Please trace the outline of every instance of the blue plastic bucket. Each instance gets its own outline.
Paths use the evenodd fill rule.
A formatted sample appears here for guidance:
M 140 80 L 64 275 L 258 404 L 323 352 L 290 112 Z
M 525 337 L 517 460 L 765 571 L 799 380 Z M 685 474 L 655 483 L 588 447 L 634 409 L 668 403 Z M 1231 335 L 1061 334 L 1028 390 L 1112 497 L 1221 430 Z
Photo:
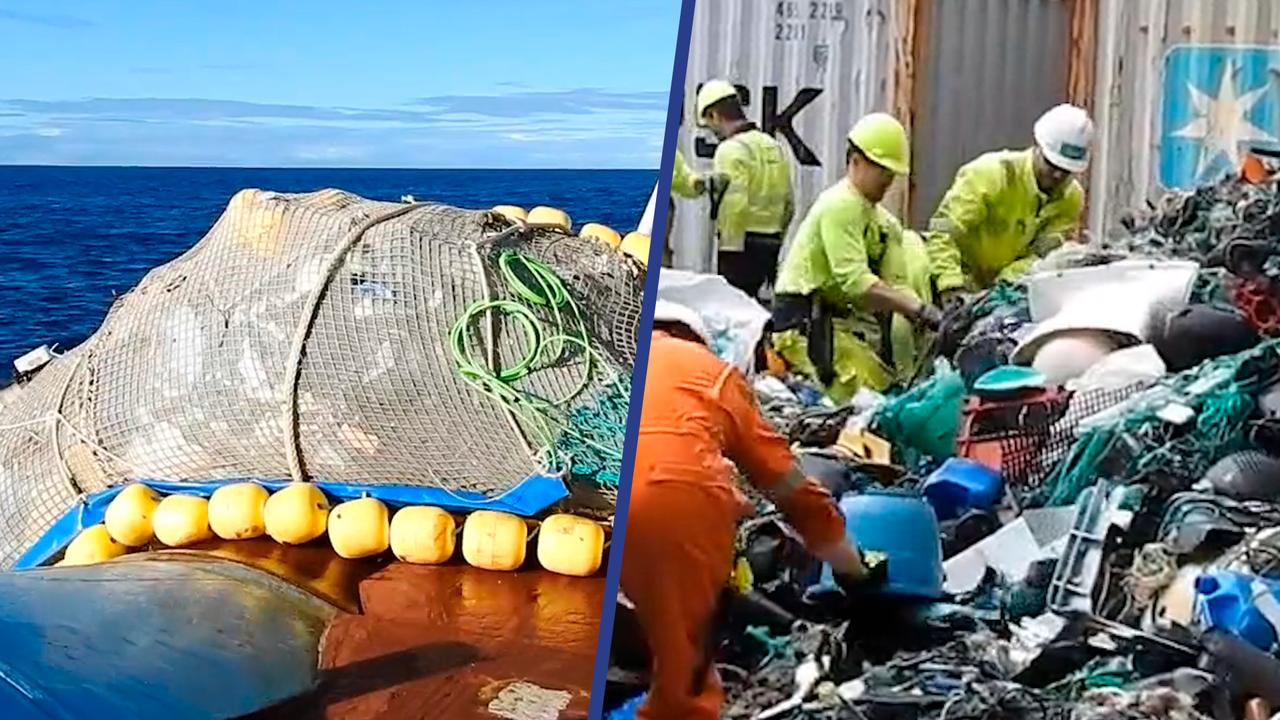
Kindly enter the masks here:
M 926 480 L 921 489 L 924 496 L 933 507 L 938 518 L 945 521 L 957 518 L 970 510 L 991 510 L 1001 498 L 1004 488 L 1001 474 L 978 462 L 964 458 L 951 458 L 946 461 Z
M 846 494 L 838 504 L 845 517 L 847 529 L 862 550 L 882 552 L 888 557 L 888 581 L 879 591 L 883 593 L 933 600 L 942 597 L 944 576 L 938 520 L 932 507 L 918 495 L 899 493 Z M 818 589 L 832 589 L 835 585 L 830 566 L 824 564 Z

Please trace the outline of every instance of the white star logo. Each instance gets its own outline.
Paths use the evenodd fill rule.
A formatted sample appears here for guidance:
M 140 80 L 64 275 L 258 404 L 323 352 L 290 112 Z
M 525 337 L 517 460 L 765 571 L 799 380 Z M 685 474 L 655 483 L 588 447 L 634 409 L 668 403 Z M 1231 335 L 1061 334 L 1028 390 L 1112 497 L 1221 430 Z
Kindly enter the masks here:
M 1216 98 L 1212 98 L 1188 82 L 1188 89 L 1197 117 L 1187 125 L 1172 133 L 1173 137 L 1200 140 L 1201 144 L 1195 178 L 1200 178 L 1219 154 L 1226 154 L 1232 168 L 1238 168 L 1241 162 L 1241 144 L 1252 141 L 1274 141 L 1278 139 L 1249 121 L 1246 116 L 1265 95 L 1269 88 L 1266 84 L 1238 96 L 1233 78 L 1239 69 L 1234 61 L 1228 60 L 1224 66 Z

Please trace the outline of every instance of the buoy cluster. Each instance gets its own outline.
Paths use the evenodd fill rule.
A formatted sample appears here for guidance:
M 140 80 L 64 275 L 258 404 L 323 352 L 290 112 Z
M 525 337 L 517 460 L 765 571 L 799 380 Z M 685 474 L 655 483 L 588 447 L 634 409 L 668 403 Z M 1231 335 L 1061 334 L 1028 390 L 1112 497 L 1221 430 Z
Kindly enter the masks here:
M 461 522 L 445 509 L 428 506 L 405 506 L 392 513 L 385 503 L 369 496 L 332 505 L 322 490 L 312 483 L 291 483 L 273 493 L 255 482 L 222 485 L 207 498 L 190 494 L 162 495 L 144 483 L 126 485 L 108 505 L 103 523 L 84 528 L 68 546 L 59 565 L 82 565 L 102 562 L 156 544 L 178 549 L 213 539 L 244 540 L 267 536 L 282 544 L 303 545 L 326 536 L 336 555 L 350 559 L 374 557 L 390 551 L 401 561 L 417 564 L 443 564 L 453 559 L 460 531 L 463 558 L 471 565 L 488 570 L 511 571 L 524 566 L 530 540 L 536 535 L 536 556 L 541 567 L 560 574 L 583 577 L 597 573 L 603 561 L 606 534 L 600 524 L 571 514 L 554 514 L 537 523 L 503 512 L 483 510 L 471 512 Z
M 603 243 L 639 261 L 643 266 L 647 266 L 651 240 L 649 235 L 638 232 L 630 232 L 624 236 L 608 226 L 597 223 L 587 223 L 578 230 L 578 237 L 590 238 Z M 521 207 L 510 205 L 494 206 L 491 211 L 511 219 L 534 225 L 558 228 L 567 233 L 573 233 L 571 217 L 560 209 L 543 206 L 535 207 L 527 212 Z

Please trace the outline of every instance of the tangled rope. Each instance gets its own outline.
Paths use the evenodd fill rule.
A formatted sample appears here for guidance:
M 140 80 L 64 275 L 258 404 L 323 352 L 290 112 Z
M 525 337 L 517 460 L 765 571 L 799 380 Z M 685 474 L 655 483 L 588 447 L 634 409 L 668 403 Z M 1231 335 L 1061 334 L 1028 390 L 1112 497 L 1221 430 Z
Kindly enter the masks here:
M 508 249 L 498 255 L 499 275 L 516 299 L 477 302 L 469 306 L 450 331 L 450 345 L 460 377 L 500 403 L 529 428 L 550 467 L 566 470 L 572 478 L 615 487 L 618 482 L 630 395 L 630 379 L 618 374 L 604 381 L 602 390 L 596 396 L 570 409 L 596 377 L 596 369 L 603 364 L 599 353 L 593 348 L 583 313 L 560 277 L 545 262 Z M 496 316 L 510 320 L 523 338 L 524 353 L 507 367 L 493 367 L 473 351 L 472 328 Z M 583 370 L 570 391 L 559 397 L 545 398 L 522 389 L 519 384 L 540 370 L 564 365 L 577 359 Z M 539 317 L 539 309 L 549 320 Z

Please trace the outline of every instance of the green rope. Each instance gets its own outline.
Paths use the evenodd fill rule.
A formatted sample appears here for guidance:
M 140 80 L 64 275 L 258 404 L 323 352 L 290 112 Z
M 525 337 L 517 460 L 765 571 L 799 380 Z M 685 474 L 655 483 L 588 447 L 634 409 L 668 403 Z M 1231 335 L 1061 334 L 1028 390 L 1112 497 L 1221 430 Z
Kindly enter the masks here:
M 602 359 L 594 349 L 583 314 L 560 277 L 547 264 L 523 254 L 506 249 L 497 258 L 498 274 L 516 299 L 482 301 L 470 305 L 450 330 L 449 342 L 460 378 L 505 406 L 528 428 L 549 466 L 567 469 L 572 479 L 586 479 L 605 485 L 617 486 L 630 392 L 628 377 L 623 388 L 620 374 L 606 380 L 602 393 L 575 408 L 571 408 L 596 377 Z M 508 367 L 490 368 L 487 361 L 473 352 L 472 327 L 496 315 L 514 323 L 524 337 L 525 353 Z M 582 373 L 572 388 L 561 397 L 544 398 L 522 389 L 518 384 L 540 370 L 564 364 L 576 356 L 581 358 Z M 619 393 L 624 397 L 621 420 L 616 406 Z M 536 309 L 549 316 L 549 322 L 542 319 Z

